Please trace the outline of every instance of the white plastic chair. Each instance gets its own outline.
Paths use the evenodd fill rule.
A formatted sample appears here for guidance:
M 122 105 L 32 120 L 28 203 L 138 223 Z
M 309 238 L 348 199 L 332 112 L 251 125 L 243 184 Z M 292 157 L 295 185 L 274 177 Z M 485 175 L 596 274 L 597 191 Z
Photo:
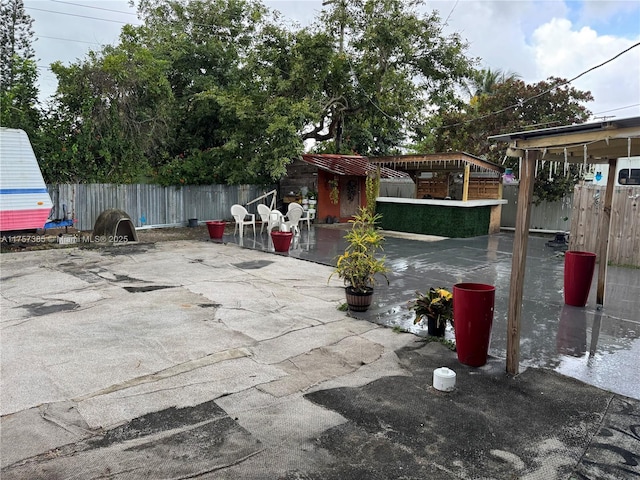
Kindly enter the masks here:
M 269 214 L 268 223 L 268 232 L 270 233 L 273 228 L 280 227 L 284 222 L 284 217 L 279 210 L 271 210 Z
M 244 237 L 243 236 L 244 225 L 252 225 L 253 229 L 254 237 L 255 235 L 255 214 L 249 214 L 247 210 L 242 206 L 238 204 L 234 204 L 231 208 L 231 213 L 236 223 L 234 229 L 234 236 L 237 228 L 238 229 L 240 237 Z M 244 219 L 249 218 L 246 220 Z
M 287 220 L 283 223 L 296 235 L 300 234 L 299 223 L 301 218 L 304 212 L 303 207 L 296 203 L 290 203 L 288 207 Z
M 264 226 L 268 224 L 269 222 L 269 216 L 271 211 L 267 205 L 263 204 L 258 204 L 257 209 L 259 216 L 260 214 L 261 220 L 261 233 L 263 232 Z
M 310 224 L 312 220 L 314 220 L 315 215 L 311 214 L 308 209 L 307 211 L 304 211 L 304 215 L 300 218 L 300 222 L 306 222 L 308 231 L 310 228 Z

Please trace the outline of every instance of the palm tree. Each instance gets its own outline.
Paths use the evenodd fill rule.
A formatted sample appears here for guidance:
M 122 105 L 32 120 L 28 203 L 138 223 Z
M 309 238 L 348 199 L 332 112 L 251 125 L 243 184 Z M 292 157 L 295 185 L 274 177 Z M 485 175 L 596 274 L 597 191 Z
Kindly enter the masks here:
M 498 85 L 520 78 L 519 74 L 510 71 L 506 72 L 500 69 L 493 70 L 490 68 L 477 70 L 475 74 L 465 86 L 465 90 L 470 98 L 470 103 L 474 103 L 474 98 L 477 102 L 477 98 L 483 95 L 492 95 Z

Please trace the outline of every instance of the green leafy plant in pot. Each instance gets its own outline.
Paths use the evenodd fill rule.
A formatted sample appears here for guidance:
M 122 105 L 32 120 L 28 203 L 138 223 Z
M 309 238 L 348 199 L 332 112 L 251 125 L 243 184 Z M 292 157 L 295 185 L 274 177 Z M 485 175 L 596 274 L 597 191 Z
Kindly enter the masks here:
M 388 283 L 386 274 L 389 270 L 385 266 L 385 257 L 377 258 L 376 254 L 383 249 L 384 236 L 376 225 L 381 216 L 372 213 L 371 209 L 361 208 L 351 221 L 352 227 L 344 237 L 347 241 L 348 245 L 343 254 L 338 257 L 336 267 L 330 278 L 336 274 L 344 281 L 346 297 L 350 311 L 365 311 L 370 307 L 374 287 L 377 283 L 377 275 L 383 276 Z
M 453 316 L 453 296 L 451 292 L 443 288 L 432 288 L 423 294 L 416 290 L 416 299 L 408 303 L 408 308 L 414 311 L 415 315 L 414 324 L 420 323 L 426 317 L 429 335 L 443 337 L 445 332 L 447 322 L 450 322 L 452 326 L 454 325 Z

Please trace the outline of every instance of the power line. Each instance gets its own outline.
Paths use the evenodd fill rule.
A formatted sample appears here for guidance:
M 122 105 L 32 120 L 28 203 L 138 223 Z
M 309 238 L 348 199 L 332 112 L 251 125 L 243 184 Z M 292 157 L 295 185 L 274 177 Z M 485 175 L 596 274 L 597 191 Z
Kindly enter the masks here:
M 122 24 L 125 25 L 130 23 L 128 22 L 115 20 L 103 18 L 87 16 L 83 15 L 75 14 L 64 12 L 55 11 L 28 6 L 25 5 L 26 10 L 27 9 L 44 12 L 57 14 L 70 16 L 74 17 L 90 19 L 103 21 Z
M 97 42 L 93 42 L 78 40 L 69 39 L 56 37 L 52 37 L 48 36 L 38 35 L 38 38 L 43 38 L 70 42 L 81 43 L 97 45 L 101 45 L 101 44 Z
M 605 113 L 622 110 L 638 106 L 640 106 L 640 103 L 636 103 L 636 104 L 629 105 L 612 109 L 599 112 L 593 114 L 595 117 L 595 115 L 599 115 Z
M 457 6 L 459 2 L 459 0 L 456 0 L 456 1 L 448 15 L 443 23 L 445 26 L 452 15 Z
M 439 130 L 464 125 L 496 115 L 515 108 L 519 107 L 556 89 L 567 85 L 581 77 L 611 62 L 624 54 L 637 47 L 640 46 L 640 42 L 637 42 L 609 59 L 597 65 L 586 70 L 569 80 L 557 85 L 555 85 L 548 89 L 538 94 L 523 100 L 516 104 L 511 105 L 499 110 L 468 120 L 445 126 L 438 127 L 434 130 Z
M 51 0 L 52 2 L 71 5 L 80 7 L 93 9 L 111 12 L 122 14 L 137 16 L 137 14 L 132 12 L 128 12 L 117 10 L 100 7 L 90 5 L 86 5 L 70 2 L 59 0 Z

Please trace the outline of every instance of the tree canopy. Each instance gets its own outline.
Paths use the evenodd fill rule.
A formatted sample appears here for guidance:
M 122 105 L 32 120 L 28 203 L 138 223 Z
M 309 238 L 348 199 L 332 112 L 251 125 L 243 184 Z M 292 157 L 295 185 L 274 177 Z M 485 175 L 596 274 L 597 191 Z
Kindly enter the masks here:
M 468 104 L 460 107 L 443 110 L 437 115 L 431 118 L 422 131 L 422 139 L 417 148 L 428 152 L 464 151 L 499 164 L 504 163 L 518 172 L 518 159 L 504 157 L 504 153 L 487 139 L 492 135 L 565 125 L 582 123 L 589 118 L 590 112 L 582 103 L 593 100 L 592 93 L 576 89 L 568 85 L 565 79 L 554 77 L 529 85 L 512 74 L 500 80 L 499 76 L 495 79 L 489 92 L 477 92 Z M 544 168 L 540 168 L 538 177 L 534 186 L 534 195 L 537 202 L 544 200 L 557 200 L 571 192 L 577 180 L 577 169 L 571 168 L 567 176 L 554 176 L 549 174 L 550 165 L 548 161 Z M 484 78 L 481 72 L 479 78 Z
M 166 185 L 226 183 L 270 184 L 282 178 L 289 163 L 307 148 L 330 153 L 355 153 L 372 156 L 400 153 L 409 149 L 428 152 L 457 149 L 499 161 L 485 139 L 488 135 L 526 128 L 530 125 L 583 122 L 589 113 L 580 104 L 591 99 L 590 94 L 563 85 L 559 78 L 527 86 L 517 75 L 496 70 L 475 70 L 475 60 L 467 56 L 465 43 L 458 34 L 445 35 L 439 14 L 425 10 L 423 0 L 328 0 L 313 24 L 303 28 L 286 24 L 278 13 L 267 8 L 258 0 L 142 0 L 137 4 L 141 26 L 124 26 L 117 45 L 104 47 L 69 65 L 52 64 L 59 85 L 46 111 L 35 109 L 37 72 L 33 58 L 31 20 L 24 12 L 21 0 L 2 0 L 2 122 L 38 134 L 34 146 L 47 182 L 155 182 Z M 462 99 L 465 86 L 471 100 Z
M 415 7 L 422 2 L 357 0 L 333 2 L 311 27 L 295 28 L 284 24 L 278 15 L 256 0 L 143 0 L 138 4 L 142 26 L 124 28 L 118 45 L 88 54 L 86 58 L 68 66 L 53 65 L 59 83 L 52 110 L 48 113 L 47 176 L 52 179 L 132 181 L 145 177 L 163 184 L 242 183 L 273 183 L 286 173 L 286 165 L 304 151 L 305 142 L 314 142 L 316 150 L 373 155 L 397 151 L 410 140 L 429 106 L 450 104 L 455 98 L 455 88 L 471 71 L 471 62 L 465 55 L 465 43 L 456 35 L 444 36 L 438 14 L 418 14 Z

